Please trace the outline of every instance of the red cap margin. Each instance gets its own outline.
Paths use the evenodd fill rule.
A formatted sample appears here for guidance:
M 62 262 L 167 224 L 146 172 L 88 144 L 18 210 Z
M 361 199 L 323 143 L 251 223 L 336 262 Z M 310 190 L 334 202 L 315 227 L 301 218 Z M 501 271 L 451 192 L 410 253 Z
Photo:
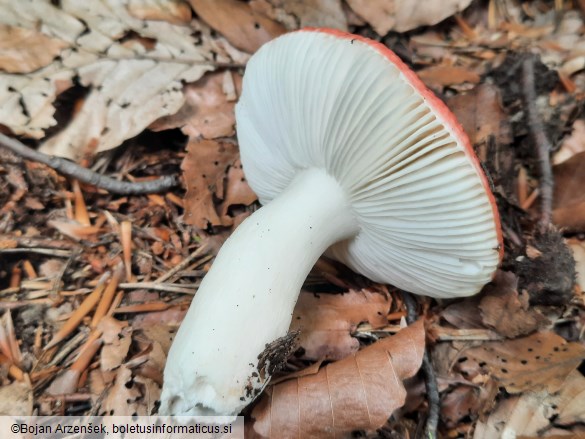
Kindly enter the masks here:
M 500 216 L 495 198 L 491 189 L 491 186 L 463 128 L 449 108 L 430 90 L 426 86 L 416 74 L 391 50 L 381 43 L 362 36 L 349 33 L 335 29 L 325 28 L 314 28 L 306 27 L 295 32 L 318 32 L 328 34 L 340 38 L 353 41 L 359 41 L 370 46 L 397 67 L 407 80 L 423 98 L 427 105 L 432 109 L 436 116 L 452 134 L 460 145 L 462 145 L 464 152 L 475 169 L 488 196 L 496 225 L 496 230 L 499 249 L 498 248 L 500 263 L 503 257 L 504 250 Z

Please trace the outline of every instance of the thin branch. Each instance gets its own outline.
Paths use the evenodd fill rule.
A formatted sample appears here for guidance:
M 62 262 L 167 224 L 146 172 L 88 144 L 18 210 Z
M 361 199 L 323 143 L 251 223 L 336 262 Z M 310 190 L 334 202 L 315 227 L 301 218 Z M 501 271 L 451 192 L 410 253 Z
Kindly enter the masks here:
M 143 289 L 152 290 L 182 294 L 193 295 L 196 293 L 197 289 L 196 290 L 197 285 L 196 284 L 191 287 L 182 286 L 170 283 L 142 282 L 138 282 L 136 283 L 121 283 L 117 286 L 121 289 Z
M 552 147 L 551 143 L 546 134 L 544 127 L 537 110 L 536 103 L 537 96 L 535 87 L 534 56 L 528 54 L 522 64 L 521 82 L 525 109 L 530 134 L 536 147 L 536 150 L 540 172 L 540 184 L 541 204 L 539 224 L 540 231 L 544 231 L 551 221 L 552 215 L 553 189 L 553 178 L 550 154 Z
M 425 348 L 422 365 L 422 369 L 425 376 L 425 384 L 427 393 L 428 405 L 428 411 L 425 429 L 425 439 L 433 439 L 437 438 L 437 431 L 440 412 L 440 398 L 435 370 L 432 364 L 427 348 Z M 407 311 L 407 320 L 408 324 L 414 323 L 418 318 L 417 307 L 417 303 L 411 294 L 405 291 L 401 291 L 402 295 Z
M 132 195 L 161 192 L 168 190 L 178 184 L 178 180 L 176 176 L 165 176 L 159 179 L 155 180 L 140 182 L 122 182 L 95 172 L 63 158 L 48 155 L 35 150 L 29 147 L 17 140 L 0 133 L 0 145 L 26 159 L 42 163 L 61 173 L 66 176 L 74 178 L 84 183 L 107 190 L 109 192 L 124 195 Z

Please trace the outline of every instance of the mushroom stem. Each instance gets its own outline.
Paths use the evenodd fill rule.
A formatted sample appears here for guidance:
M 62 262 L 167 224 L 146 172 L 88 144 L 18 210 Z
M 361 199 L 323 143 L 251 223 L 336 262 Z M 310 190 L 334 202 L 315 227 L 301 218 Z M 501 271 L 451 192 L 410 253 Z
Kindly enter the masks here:
M 203 280 L 171 347 L 165 368 L 160 413 L 178 415 L 232 415 L 238 413 L 257 396 L 267 383 L 273 370 L 279 361 L 285 361 L 290 349 L 273 342 L 286 335 L 302 283 L 319 256 L 332 244 L 356 235 L 359 230 L 358 223 L 350 207 L 344 191 L 334 178 L 322 170 L 312 168 L 299 172 L 287 189 L 271 202 L 257 211 L 242 223 L 222 247 L 212 267 Z M 259 362 L 259 358 L 268 358 L 268 362 Z M 270 352 L 265 352 L 272 342 Z

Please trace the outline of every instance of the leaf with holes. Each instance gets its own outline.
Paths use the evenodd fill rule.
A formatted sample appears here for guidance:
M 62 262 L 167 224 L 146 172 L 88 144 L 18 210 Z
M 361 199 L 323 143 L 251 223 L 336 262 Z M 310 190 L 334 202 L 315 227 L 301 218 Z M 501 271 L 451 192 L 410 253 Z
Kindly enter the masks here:
M 491 375 L 510 393 L 518 393 L 527 390 L 538 390 L 545 389 L 551 393 L 559 390 L 569 373 L 576 369 L 585 358 L 585 347 L 578 343 L 568 342 L 561 337 L 551 332 L 541 332 L 526 337 L 500 342 L 486 342 L 481 346 L 466 350 L 464 354 L 480 362 L 481 366 L 486 367 Z

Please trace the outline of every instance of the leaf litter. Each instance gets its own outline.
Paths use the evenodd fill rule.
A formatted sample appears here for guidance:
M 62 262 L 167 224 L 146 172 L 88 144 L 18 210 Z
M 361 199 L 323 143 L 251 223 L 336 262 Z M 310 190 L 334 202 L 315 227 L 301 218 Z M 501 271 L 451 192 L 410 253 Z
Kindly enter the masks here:
M 266 436 L 270 430 L 327 437 L 323 431 L 330 426 L 341 437 L 393 437 L 391 431 L 412 435 L 428 407 L 422 379 L 417 373 L 424 345 L 423 321 L 441 395 L 440 433 L 446 437 L 500 437 L 510 434 L 539 437 L 582 431 L 585 387 L 582 371 L 585 315 L 583 295 L 583 215 L 579 190 L 583 150 L 582 108 L 585 88 L 582 6 L 565 2 L 430 2 L 427 8 L 413 8 L 411 2 L 322 0 L 301 2 L 282 0 L 225 1 L 105 0 L 86 5 L 38 0 L 25 4 L 0 0 L 0 130 L 28 139 L 43 151 L 66 157 L 122 180 L 138 181 L 174 172 L 182 174 L 182 186 L 161 194 L 118 196 L 64 177 L 46 166 L 27 162 L 0 149 L 0 259 L 0 305 L 4 311 L 0 328 L 0 412 L 13 413 L 151 414 L 157 405 L 168 348 L 200 280 L 205 275 L 221 242 L 257 205 L 239 160 L 233 110 L 239 95 L 244 64 L 263 42 L 304 25 L 341 28 L 380 40 L 394 49 L 457 114 L 494 184 L 504 225 L 506 251 L 502 269 L 480 295 L 449 304 L 422 299 L 422 318 L 413 337 L 400 321 L 405 312 L 400 293 L 369 282 L 323 259 L 319 264 L 329 268 L 310 279 L 311 292 L 301 294 L 291 329 L 301 329 L 298 349 L 248 417 L 250 431 Z M 538 52 L 543 64 L 537 68 L 537 107 L 556 148 L 554 224 L 567 228 L 542 235 L 534 234 L 540 185 L 537 161 L 528 137 L 513 55 L 526 50 Z M 569 230 L 579 284 L 574 287 L 565 241 Z M 356 381 L 356 366 L 376 368 L 372 381 Z M 314 399 L 299 391 L 314 388 Z M 121 266 L 125 275 L 112 282 Z M 9 395 L 19 403 L 7 405 Z

